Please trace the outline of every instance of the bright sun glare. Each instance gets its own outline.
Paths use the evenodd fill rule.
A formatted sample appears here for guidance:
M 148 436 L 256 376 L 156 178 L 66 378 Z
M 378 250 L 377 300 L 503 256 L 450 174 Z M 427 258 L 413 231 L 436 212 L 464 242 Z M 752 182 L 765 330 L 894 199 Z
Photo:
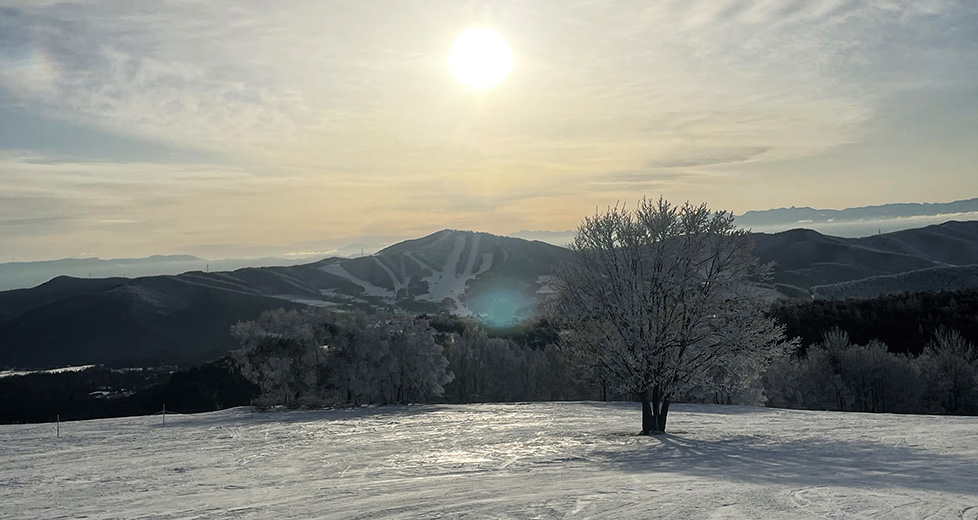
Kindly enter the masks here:
M 488 28 L 466 30 L 460 35 L 453 45 L 449 57 L 449 63 L 452 73 L 459 82 L 475 90 L 487 90 L 501 82 L 507 76 L 512 64 L 512 52 L 502 36 Z

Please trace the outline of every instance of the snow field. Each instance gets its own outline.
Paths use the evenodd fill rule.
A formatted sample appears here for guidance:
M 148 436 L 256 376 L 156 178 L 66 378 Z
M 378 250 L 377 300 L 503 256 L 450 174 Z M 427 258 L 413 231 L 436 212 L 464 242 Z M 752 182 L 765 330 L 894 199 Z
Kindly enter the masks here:
M 61 438 L 57 438 L 54 424 L 0 426 L 0 518 L 489 518 L 978 518 L 978 418 L 882 415 L 677 404 L 670 415 L 669 436 L 635 437 L 641 419 L 637 403 L 536 403 L 514 404 L 395 406 L 349 410 L 252 413 L 246 407 L 199 415 L 167 415 L 166 428 L 156 416 L 61 423 Z

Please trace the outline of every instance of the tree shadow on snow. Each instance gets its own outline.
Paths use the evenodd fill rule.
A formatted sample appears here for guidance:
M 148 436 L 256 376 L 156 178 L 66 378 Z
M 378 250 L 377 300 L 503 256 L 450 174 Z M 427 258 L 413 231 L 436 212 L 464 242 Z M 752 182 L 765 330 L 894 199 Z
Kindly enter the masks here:
M 739 435 L 713 440 L 695 439 L 684 433 L 645 437 L 647 442 L 630 443 L 615 450 L 592 451 L 591 458 L 596 462 L 610 464 L 623 472 L 664 472 L 761 484 L 781 484 L 809 486 L 834 486 L 856 488 L 902 487 L 911 489 L 953 492 L 978 497 L 978 462 L 971 458 L 963 459 L 922 450 L 912 446 L 894 446 L 864 440 L 854 441 L 811 438 L 781 440 L 775 435 Z
M 237 426 L 264 423 L 295 423 L 321 421 L 333 421 L 367 419 L 402 418 L 439 411 L 440 405 L 384 405 L 374 406 L 322 409 L 283 409 L 261 410 L 250 407 L 240 407 L 214 412 L 192 414 L 166 413 L 166 427 L 190 427 L 195 428 L 225 426 Z

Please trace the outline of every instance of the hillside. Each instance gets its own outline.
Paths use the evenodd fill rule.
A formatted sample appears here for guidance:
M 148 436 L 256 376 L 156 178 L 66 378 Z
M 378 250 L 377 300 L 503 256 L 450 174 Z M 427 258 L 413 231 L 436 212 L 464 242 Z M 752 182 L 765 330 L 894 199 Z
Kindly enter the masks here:
M 124 278 L 86 279 L 73 278 L 68 276 L 59 276 L 39 286 L 29 289 L 20 289 L 0 292 L 0 324 L 17 315 L 59 300 L 109 290 L 130 281 Z
M 225 289 L 193 283 L 187 275 L 172 277 L 152 277 L 122 282 L 96 290 L 76 293 L 41 303 L 34 302 L 0 324 L 0 367 L 44 367 L 80 364 L 99 364 L 147 366 L 162 363 L 198 363 L 218 358 L 236 345 L 227 331 L 237 321 L 257 318 L 261 311 L 278 308 L 298 308 L 299 304 L 242 290 Z M 73 287 L 89 285 L 76 283 L 83 281 L 58 279 L 50 283 L 70 281 Z M 9 306 L 4 314 L 11 315 Z M 26 296 L 34 296 L 28 290 Z
M 978 418 L 800 411 L 711 405 L 675 405 L 670 415 L 672 434 L 647 437 L 633 435 L 641 415 L 636 403 L 553 402 L 512 404 L 396 406 L 362 409 L 253 413 L 247 407 L 196 415 L 168 415 L 162 428 L 160 415 L 61 423 L 61 438 L 55 438 L 55 424 L 0 425 L 0 444 L 8 454 L 0 460 L 0 499 L 4 518 L 340 518 L 794 518 L 978 519 Z
M 978 262 L 978 222 L 952 222 L 863 238 L 843 238 L 824 235 L 811 230 L 797 229 L 774 234 L 760 233 L 754 235 L 755 251 L 762 262 L 774 262 L 773 281 L 783 293 L 792 295 L 807 294 L 814 287 L 940 267 L 972 265 Z M 957 288 L 967 287 L 968 271 L 947 271 L 946 283 Z M 950 278 L 958 274 L 962 277 L 957 280 Z
M 836 299 L 851 298 L 863 299 L 904 292 L 951 291 L 963 288 L 978 287 L 978 265 L 935 267 L 890 275 L 875 276 L 852 281 L 834 284 L 813 286 L 811 290 L 814 298 L 832 298 Z

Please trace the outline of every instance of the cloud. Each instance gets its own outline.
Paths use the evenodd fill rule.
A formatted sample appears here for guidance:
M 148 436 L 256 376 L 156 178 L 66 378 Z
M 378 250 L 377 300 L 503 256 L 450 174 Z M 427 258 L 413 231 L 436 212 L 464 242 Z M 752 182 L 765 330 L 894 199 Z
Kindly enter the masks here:
M 875 151 L 902 146 L 892 135 L 915 135 L 923 118 L 903 106 L 908 98 L 928 107 L 948 100 L 947 92 L 960 91 L 953 109 L 960 114 L 978 113 L 972 90 L 978 79 L 978 6 L 969 1 L 687 0 L 592 2 L 462 2 L 431 0 L 401 3 L 245 2 L 7 2 L 0 12 L 0 149 L 0 197 L 38 197 L 36 208 L 18 204 L 0 219 L 37 219 L 36 243 L 0 236 L 0 247 L 52 251 L 60 240 L 76 251 L 125 246 L 149 253 L 156 247 L 275 245 L 365 234 L 403 237 L 453 226 L 507 233 L 518 228 L 567 229 L 594 206 L 659 193 L 741 207 L 772 205 L 772 185 L 800 197 L 815 193 L 837 196 L 844 181 L 895 167 L 886 155 L 829 169 L 815 167 L 817 159 L 873 139 L 883 141 Z M 444 62 L 452 38 L 471 25 L 493 25 L 515 49 L 513 73 L 497 89 L 477 96 L 455 83 Z M 887 193 L 906 198 L 918 190 L 920 171 L 885 178 Z M 972 119 L 961 118 L 952 137 L 965 144 L 978 138 Z M 958 150 L 961 166 L 946 175 L 963 186 L 971 157 Z
M 598 185 L 628 185 L 657 183 L 669 183 L 681 180 L 687 177 L 687 174 L 678 172 L 666 172 L 650 170 L 638 170 L 636 171 L 623 171 L 606 173 L 594 176 L 589 182 Z
M 743 162 L 753 159 L 762 154 L 771 150 L 771 147 L 749 147 L 747 148 L 723 149 L 725 148 L 692 150 L 686 156 L 676 156 L 665 159 L 652 159 L 647 165 L 651 168 L 682 168 L 739 162 Z
M 66 217 L 49 216 L 47 217 L 16 218 L 0 218 L 0 226 L 5 227 L 18 227 L 29 228 L 29 232 L 33 234 L 39 229 L 47 227 L 59 226 L 72 219 Z
M 6 11 L 4 25 L 20 25 L 20 35 L 0 52 L 4 72 L 0 77 L 0 84 L 12 101 L 49 116 L 56 115 L 74 123 L 89 124 L 107 130 L 165 142 L 211 146 L 233 143 L 241 147 L 263 141 L 262 135 L 289 135 L 295 127 L 288 114 L 303 110 L 301 101 L 291 92 L 258 80 L 253 62 L 235 60 L 224 50 L 213 48 L 223 35 L 213 27 L 223 27 L 221 12 L 187 5 L 161 4 L 160 8 L 141 12 L 134 6 L 114 6 L 107 3 L 75 4 L 67 3 L 55 9 L 34 5 L 24 7 L 22 12 Z M 189 48 L 204 36 L 211 39 L 205 47 Z
M 101 2 L 25 6 L 16 14 L 1 15 L 17 29 L 2 53 L 3 85 L 9 97 L 46 113 L 115 132 L 190 146 L 272 152 L 283 146 L 298 146 L 321 135 L 333 136 L 351 131 L 373 139 L 386 130 L 409 142 L 437 144 L 465 139 L 467 133 L 485 146 L 506 138 L 512 150 L 566 149 L 599 139 L 614 140 L 655 122 L 678 140 L 703 139 L 721 127 L 735 126 L 744 139 L 789 141 L 784 134 L 827 131 L 846 136 L 873 106 L 864 94 L 813 68 L 857 53 L 835 42 L 865 25 L 836 21 L 838 10 L 813 7 L 788 12 L 763 2 L 739 2 L 718 9 L 715 2 L 672 2 L 642 11 L 643 1 L 577 7 L 577 16 L 605 21 L 571 29 L 557 17 L 540 27 L 520 26 L 519 17 L 542 22 L 557 9 L 547 4 L 503 4 L 497 9 L 508 21 L 522 66 L 509 81 L 522 90 L 510 93 L 508 110 L 466 121 L 443 115 L 457 100 L 446 96 L 442 42 L 430 42 L 418 36 L 426 30 L 441 30 L 463 9 L 439 9 L 437 4 L 399 14 L 378 3 L 345 9 L 308 1 L 286 7 L 252 2 L 230 5 L 157 2 L 150 8 Z M 686 118 L 700 114 L 713 123 L 687 126 L 682 134 L 670 125 L 676 112 Z M 828 110 L 801 112 L 814 104 L 849 108 L 849 117 L 841 121 Z M 812 24 L 822 25 L 800 42 L 796 31 Z M 803 135 L 789 147 L 814 142 Z M 831 146 L 837 139 L 821 140 L 819 146 Z M 785 133 L 785 123 L 798 128 Z M 777 142 L 751 145 L 776 147 Z M 360 28 L 356 34 L 342 24 Z
M 672 157 L 671 148 L 765 148 L 765 161 L 805 156 L 860 139 L 867 121 L 879 116 L 882 94 L 920 78 L 912 73 L 893 78 L 899 66 L 933 58 L 927 41 L 912 50 L 901 43 L 905 38 L 963 26 L 952 17 L 970 12 L 963 2 L 848 2 L 829 0 L 806 2 L 668 0 L 651 6 L 637 1 L 567 5 L 499 3 L 490 10 L 500 29 L 512 38 L 518 64 L 513 75 L 479 110 L 453 90 L 442 56 L 460 18 L 471 17 L 471 8 L 438 2 L 418 3 L 413 9 L 393 10 L 375 3 L 344 7 L 313 2 L 282 5 L 255 2 L 191 4 L 159 1 L 151 7 L 98 2 L 26 5 L 0 15 L 9 33 L 0 52 L 6 97 L 43 113 L 109 131 L 178 145 L 269 155 L 274 163 L 288 153 L 357 164 L 357 149 L 383 148 L 395 157 L 425 150 L 490 156 L 499 151 L 542 160 L 563 154 L 573 160 L 595 153 L 653 154 L 658 163 L 683 162 Z M 951 60 L 962 50 L 944 47 L 941 54 Z

